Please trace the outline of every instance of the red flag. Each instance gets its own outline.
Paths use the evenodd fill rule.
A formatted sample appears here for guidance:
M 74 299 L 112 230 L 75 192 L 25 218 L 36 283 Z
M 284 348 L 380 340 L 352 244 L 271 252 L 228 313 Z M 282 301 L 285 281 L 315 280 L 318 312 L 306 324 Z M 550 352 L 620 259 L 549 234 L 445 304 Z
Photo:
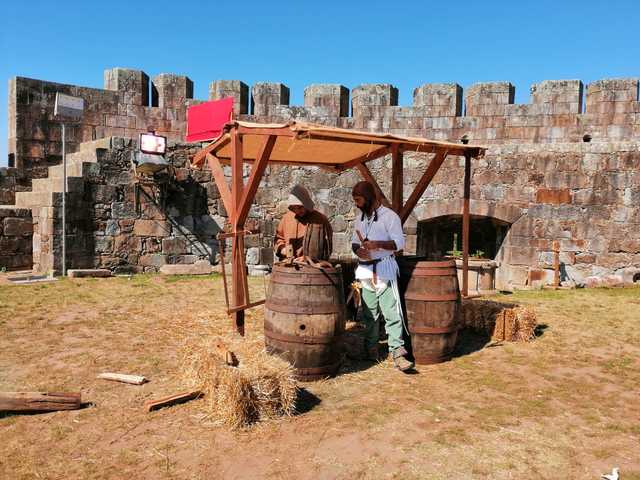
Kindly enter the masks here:
M 190 106 L 187 111 L 187 130 L 186 141 L 189 142 L 212 140 L 219 136 L 225 123 L 229 122 L 232 116 L 234 99 L 233 97 L 228 97 L 221 100 L 205 102 L 197 105 Z

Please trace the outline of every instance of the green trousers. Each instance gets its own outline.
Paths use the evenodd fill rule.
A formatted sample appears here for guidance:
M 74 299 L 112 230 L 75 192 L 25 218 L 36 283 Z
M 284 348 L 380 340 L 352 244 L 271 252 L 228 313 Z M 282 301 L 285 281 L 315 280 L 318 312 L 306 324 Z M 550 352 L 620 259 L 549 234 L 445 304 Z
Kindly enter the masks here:
M 379 313 L 382 313 L 385 321 L 385 328 L 388 338 L 388 346 L 390 352 L 404 345 L 402 319 L 398 312 L 397 302 L 392 288 L 389 283 L 386 287 L 380 294 L 365 288 L 362 289 L 362 302 L 363 318 L 365 325 L 365 339 L 367 348 L 377 345 L 379 338 L 379 323 L 378 321 Z

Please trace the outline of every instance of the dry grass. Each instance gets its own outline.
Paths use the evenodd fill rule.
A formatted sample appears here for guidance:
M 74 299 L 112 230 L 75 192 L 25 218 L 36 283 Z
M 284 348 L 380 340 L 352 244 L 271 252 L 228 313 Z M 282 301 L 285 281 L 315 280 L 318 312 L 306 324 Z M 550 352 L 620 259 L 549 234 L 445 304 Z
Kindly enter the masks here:
M 640 381 L 640 288 L 523 292 L 490 300 L 521 305 L 535 310 L 541 335 L 531 342 L 486 346 L 465 338 L 457 357 L 448 363 L 420 368 L 417 375 L 401 375 L 388 361 L 378 364 L 352 363 L 334 379 L 307 385 L 296 405 L 300 414 L 261 422 L 251 428 L 232 432 L 208 418 L 206 398 L 147 414 L 141 409 L 145 400 L 174 393 L 186 386 L 181 357 L 186 345 L 200 345 L 217 336 L 228 334 L 231 323 L 221 308 L 224 301 L 220 280 L 214 277 L 188 279 L 139 276 L 131 278 L 69 280 L 30 286 L 0 285 L 0 390 L 77 390 L 94 406 L 76 411 L 0 418 L 0 479 L 221 478 L 314 479 L 318 478 L 421 479 L 595 478 L 619 465 L 623 479 L 640 478 L 638 385 Z M 96 380 L 95 375 L 105 370 L 146 375 L 152 382 L 134 386 Z M 253 308 L 246 317 L 247 343 L 262 343 L 262 310 Z M 262 279 L 250 281 L 255 300 L 262 294 Z

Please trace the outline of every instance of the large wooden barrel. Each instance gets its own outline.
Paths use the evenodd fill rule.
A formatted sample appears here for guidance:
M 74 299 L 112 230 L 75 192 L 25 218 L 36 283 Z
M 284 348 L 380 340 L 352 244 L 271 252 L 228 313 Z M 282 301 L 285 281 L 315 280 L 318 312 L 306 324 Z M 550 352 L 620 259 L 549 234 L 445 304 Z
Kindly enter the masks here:
M 342 359 L 339 341 L 345 329 L 345 304 L 343 292 L 342 274 L 339 266 L 320 269 L 305 265 L 286 266 L 282 262 L 273 265 L 265 307 L 265 317 L 264 328 L 266 349 L 269 353 L 276 354 L 287 360 L 294 366 L 296 378 L 303 381 L 313 381 L 335 375 L 340 365 Z
M 399 257 L 401 277 L 400 283 L 405 303 L 408 329 L 411 336 L 412 351 L 417 364 L 428 364 L 439 363 L 450 359 L 456 343 L 461 303 L 455 260 L 437 261 L 426 261 L 419 257 Z

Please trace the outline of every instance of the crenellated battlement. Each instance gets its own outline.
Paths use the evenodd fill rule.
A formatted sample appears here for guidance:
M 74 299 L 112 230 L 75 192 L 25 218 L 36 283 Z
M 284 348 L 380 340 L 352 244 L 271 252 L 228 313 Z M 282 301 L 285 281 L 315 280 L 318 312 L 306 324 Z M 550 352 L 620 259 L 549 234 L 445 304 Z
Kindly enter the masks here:
M 456 83 L 422 84 L 414 89 L 412 106 L 398 105 L 399 89 L 392 84 L 361 84 L 350 90 L 341 84 L 311 84 L 304 89 L 303 106 L 290 105 L 290 88 L 277 82 L 258 82 L 251 86 L 239 80 L 214 80 L 209 85 L 209 101 L 233 96 L 235 117 L 258 122 L 275 122 L 301 120 L 342 127 L 421 136 L 438 140 L 458 141 L 464 134 L 473 142 L 488 144 L 580 142 L 588 135 L 593 141 L 616 140 L 637 140 L 640 136 L 640 103 L 638 99 L 638 78 L 598 80 L 586 86 L 579 80 L 546 80 L 531 86 L 530 103 L 515 104 L 515 86 L 509 82 L 476 83 L 464 89 Z M 86 111 L 81 123 L 68 127 L 69 150 L 74 151 L 80 143 L 112 135 L 130 137 L 151 128 L 173 140 L 183 140 L 186 129 L 186 111 L 188 106 L 202 101 L 193 98 L 194 84 L 187 76 L 168 73 L 159 74 L 151 79 L 143 71 L 117 67 L 104 71 L 104 90 L 17 77 L 9 81 L 9 165 L 27 172 L 30 179 L 46 176 L 48 166 L 61 162 L 61 125 L 52 115 L 56 91 L 85 98 Z

